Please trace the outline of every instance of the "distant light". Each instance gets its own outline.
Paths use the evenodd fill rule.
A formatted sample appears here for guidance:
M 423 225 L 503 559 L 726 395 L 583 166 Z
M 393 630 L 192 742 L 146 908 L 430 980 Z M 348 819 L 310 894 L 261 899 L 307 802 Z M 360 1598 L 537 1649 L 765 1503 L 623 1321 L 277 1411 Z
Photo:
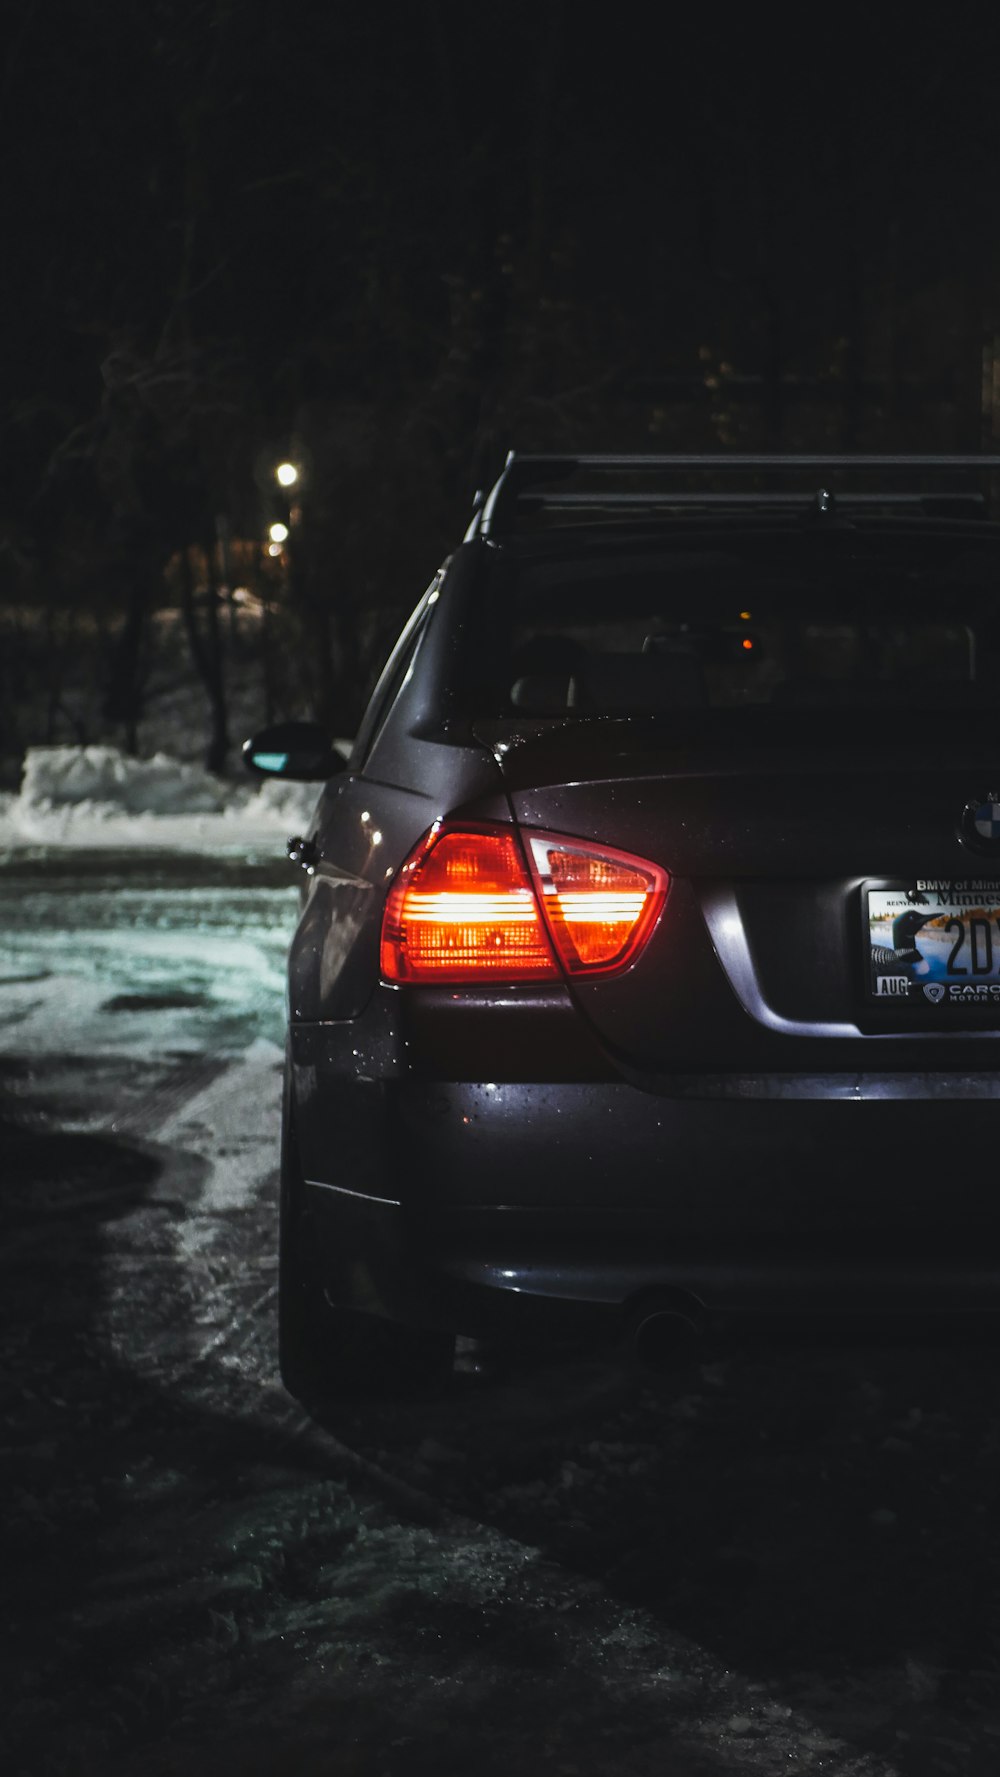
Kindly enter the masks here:
M 281 463 L 276 467 L 275 474 L 278 483 L 283 487 L 290 487 L 296 484 L 299 478 L 299 470 L 293 463 L 286 461 Z
M 287 540 L 289 533 L 288 526 L 282 522 L 278 521 L 270 525 L 269 530 L 269 535 L 272 542 L 277 544 L 281 544 Z
M 754 643 L 752 639 L 748 637 L 744 637 L 742 641 L 742 648 L 745 650 L 752 650 L 754 646 Z
M 276 557 L 280 556 L 282 552 L 280 544 L 274 543 L 270 543 L 268 546 L 268 555 L 271 557 Z
M 740 618 L 744 621 L 750 621 L 752 615 L 750 611 L 745 610 L 740 612 Z

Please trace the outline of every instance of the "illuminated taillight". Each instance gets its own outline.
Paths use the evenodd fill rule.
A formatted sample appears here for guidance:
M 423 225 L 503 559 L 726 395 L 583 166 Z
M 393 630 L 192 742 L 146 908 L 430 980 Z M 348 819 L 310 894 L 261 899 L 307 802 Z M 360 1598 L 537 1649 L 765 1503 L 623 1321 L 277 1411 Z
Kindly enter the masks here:
M 388 898 L 382 930 L 381 961 L 382 977 L 391 982 L 441 984 L 557 978 L 559 973 L 520 848 L 511 830 L 461 831 L 435 827 L 403 866 Z
M 501 828 L 453 829 L 438 824 L 430 830 L 402 867 L 388 897 L 382 928 L 381 967 L 384 979 L 392 983 L 465 984 L 553 979 L 561 974 L 555 955 L 569 974 L 579 976 L 619 972 L 632 964 L 653 929 L 665 899 L 670 878 L 659 866 L 614 849 L 549 834 L 525 833 L 531 874 L 513 830 Z
M 571 841 L 556 835 L 530 833 L 525 835 L 547 922 L 563 966 L 574 976 L 621 971 L 631 965 L 649 936 L 661 912 L 669 883 L 668 873 L 659 866 L 615 849 Z

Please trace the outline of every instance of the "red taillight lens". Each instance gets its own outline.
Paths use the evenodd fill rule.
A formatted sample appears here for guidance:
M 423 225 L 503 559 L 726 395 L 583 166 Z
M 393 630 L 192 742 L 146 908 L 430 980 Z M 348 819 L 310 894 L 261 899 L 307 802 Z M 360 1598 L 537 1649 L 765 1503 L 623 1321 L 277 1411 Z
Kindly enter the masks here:
M 619 972 L 632 964 L 652 931 L 665 900 L 670 877 L 659 866 L 618 851 L 547 834 L 527 833 L 525 837 L 534 883 L 513 832 L 508 829 L 451 830 L 436 825 L 403 866 L 388 896 L 382 929 L 381 966 L 383 977 L 393 983 L 457 984 L 553 979 L 561 974 L 552 947 L 566 971 L 578 977 Z
M 559 974 L 519 846 L 511 831 L 453 831 L 433 829 L 402 869 L 389 895 L 382 925 L 381 972 L 387 981 L 439 984 L 554 978 Z
M 541 895 L 541 903 L 564 967 L 575 976 L 622 971 L 631 965 L 653 929 L 663 905 L 669 883 L 668 873 L 658 866 L 614 849 L 578 844 L 554 835 L 526 834 L 526 841 Z

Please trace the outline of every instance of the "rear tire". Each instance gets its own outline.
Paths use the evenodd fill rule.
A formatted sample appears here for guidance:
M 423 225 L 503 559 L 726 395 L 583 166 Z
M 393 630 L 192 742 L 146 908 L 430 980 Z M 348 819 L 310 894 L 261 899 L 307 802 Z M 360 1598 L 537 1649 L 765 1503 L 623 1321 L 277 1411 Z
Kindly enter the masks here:
M 327 1300 L 302 1236 L 305 1192 L 295 1136 L 291 1085 L 286 1071 L 282 1129 L 279 1224 L 278 1317 L 279 1368 L 284 1388 L 318 1418 L 328 1406 L 361 1394 L 380 1396 L 416 1393 L 447 1380 L 453 1366 L 455 1335 L 395 1322 L 334 1307 Z

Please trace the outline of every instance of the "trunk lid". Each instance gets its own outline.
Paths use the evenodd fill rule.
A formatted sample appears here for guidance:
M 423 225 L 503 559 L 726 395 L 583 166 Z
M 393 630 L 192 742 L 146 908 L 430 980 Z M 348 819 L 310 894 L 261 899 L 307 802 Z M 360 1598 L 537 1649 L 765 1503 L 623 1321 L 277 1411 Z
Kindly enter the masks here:
M 620 977 L 573 984 L 578 1003 L 608 1046 L 629 1065 L 646 1068 L 769 1066 L 795 1069 L 817 1065 L 816 1046 L 834 1045 L 837 1066 L 876 1066 L 870 1043 L 912 1066 L 928 1066 L 927 1038 L 955 1047 L 955 1008 L 869 1004 L 863 885 L 870 880 L 977 882 L 1000 875 L 1000 866 L 966 848 L 957 833 L 967 803 L 987 799 L 999 777 L 980 712 L 932 731 L 905 732 L 898 718 L 867 719 L 852 732 L 755 710 L 754 719 L 697 723 L 640 718 L 480 724 L 479 737 L 498 758 L 517 823 L 595 841 L 653 860 L 671 873 L 671 889 L 661 923 L 633 968 Z M 980 1008 L 962 1046 L 988 1035 L 988 1025 Z M 912 1038 L 924 1038 L 918 1063 Z

